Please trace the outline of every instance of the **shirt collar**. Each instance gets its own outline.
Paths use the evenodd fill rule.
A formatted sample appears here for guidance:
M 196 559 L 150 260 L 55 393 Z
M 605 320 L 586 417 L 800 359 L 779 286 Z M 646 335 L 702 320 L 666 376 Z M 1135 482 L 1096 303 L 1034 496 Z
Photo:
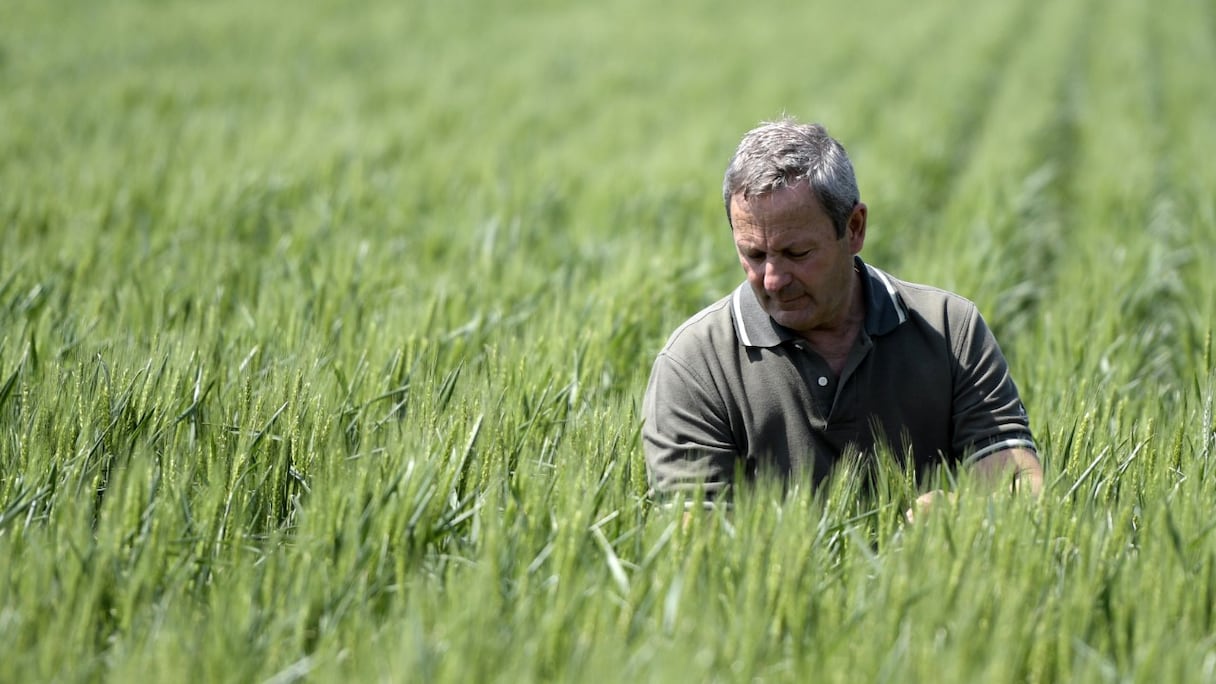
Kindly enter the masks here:
M 907 320 L 907 308 L 894 287 L 892 277 L 880 270 L 864 263 L 859 256 L 854 256 L 855 266 L 862 275 L 861 281 L 866 309 L 864 325 L 866 333 L 871 336 L 887 334 Z M 763 309 L 749 283 L 744 280 L 731 295 L 731 313 L 739 339 L 747 347 L 773 347 L 800 337 L 798 333 L 775 322 Z

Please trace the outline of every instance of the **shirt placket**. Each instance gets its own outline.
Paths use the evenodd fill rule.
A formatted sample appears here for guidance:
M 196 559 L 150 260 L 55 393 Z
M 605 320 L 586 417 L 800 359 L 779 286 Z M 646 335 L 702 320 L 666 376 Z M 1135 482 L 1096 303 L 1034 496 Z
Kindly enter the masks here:
M 828 414 L 829 424 L 836 417 L 844 395 L 848 388 L 848 383 L 854 377 L 855 373 L 870 352 L 873 346 L 872 340 L 866 332 L 862 330 L 852 348 L 843 370 L 837 382 L 830 404 L 831 408 Z
M 836 383 L 833 379 L 828 364 L 805 341 L 796 341 L 794 346 L 800 358 L 799 364 L 802 368 L 801 375 L 814 403 L 814 413 L 817 420 L 824 428 L 829 421 L 835 397 Z

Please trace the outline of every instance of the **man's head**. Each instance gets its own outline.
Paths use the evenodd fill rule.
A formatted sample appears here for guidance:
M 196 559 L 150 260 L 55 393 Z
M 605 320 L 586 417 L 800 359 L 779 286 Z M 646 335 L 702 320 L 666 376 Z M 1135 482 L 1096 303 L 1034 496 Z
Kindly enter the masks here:
M 801 124 L 788 117 L 778 121 L 764 123 L 750 131 L 743 137 L 726 171 L 723 186 L 723 198 L 728 220 L 734 225 L 730 214 L 732 197 L 739 195 L 748 200 L 798 183 L 805 180 L 835 228 L 838 237 L 843 237 L 850 216 L 860 199 L 852 165 L 842 145 L 828 134 L 820 124 Z
M 745 136 L 723 182 L 726 207 L 740 263 L 760 304 L 775 321 L 810 338 L 815 333 L 846 329 L 857 317 L 860 304 L 853 260 L 865 241 L 867 207 L 858 200 L 852 168 L 842 147 L 818 125 L 804 125 L 783 121 L 759 127 Z

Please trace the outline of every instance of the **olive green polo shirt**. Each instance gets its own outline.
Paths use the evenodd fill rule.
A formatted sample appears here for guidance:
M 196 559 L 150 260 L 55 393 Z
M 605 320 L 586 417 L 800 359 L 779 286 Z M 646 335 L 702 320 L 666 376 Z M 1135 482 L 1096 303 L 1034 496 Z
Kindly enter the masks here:
M 730 484 L 737 470 L 752 478 L 758 471 L 821 482 L 844 452 L 873 453 L 878 445 L 887 445 L 900 462 L 914 465 L 918 477 L 933 465 L 974 461 L 1009 447 L 1035 448 L 1026 413 L 1000 348 L 973 303 L 951 292 L 899 280 L 856 259 L 866 307 L 864 324 L 839 378 L 797 333 L 774 322 L 762 308 L 748 282 L 742 283 L 734 292 L 696 314 L 673 333 L 655 361 L 643 404 L 643 443 L 651 484 L 659 494 L 703 484 L 710 495 Z

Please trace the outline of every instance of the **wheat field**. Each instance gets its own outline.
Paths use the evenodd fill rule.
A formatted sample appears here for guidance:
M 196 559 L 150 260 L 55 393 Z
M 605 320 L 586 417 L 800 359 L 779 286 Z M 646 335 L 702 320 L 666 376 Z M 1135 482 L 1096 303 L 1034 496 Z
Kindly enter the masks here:
M 1216 87 L 1216 6 L 1197 0 L 905 4 L 887 0 L 821 4 L 522 0 L 509 6 L 467 0 L 346 3 L 12 0 L 0 14 L 0 682 L 173 681 L 255 682 L 1216 681 L 1216 550 L 1212 336 L 1216 314 Z M 720 201 L 721 175 L 739 137 L 758 122 L 785 114 L 823 123 L 851 152 L 871 221 L 864 259 L 902 278 L 950 288 L 977 302 L 1002 344 L 1030 414 L 1047 473 L 1041 498 L 983 496 L 960 474 L 958 501 L 909 526 L 901 512 L 917 491 L 892 467 L 869 497 L 845 468 L 821 491 L 757 484 L 733 508 L 681 521 L 648 500 L 638 412 L 651 360 L 675 326 L 742 280 Z

